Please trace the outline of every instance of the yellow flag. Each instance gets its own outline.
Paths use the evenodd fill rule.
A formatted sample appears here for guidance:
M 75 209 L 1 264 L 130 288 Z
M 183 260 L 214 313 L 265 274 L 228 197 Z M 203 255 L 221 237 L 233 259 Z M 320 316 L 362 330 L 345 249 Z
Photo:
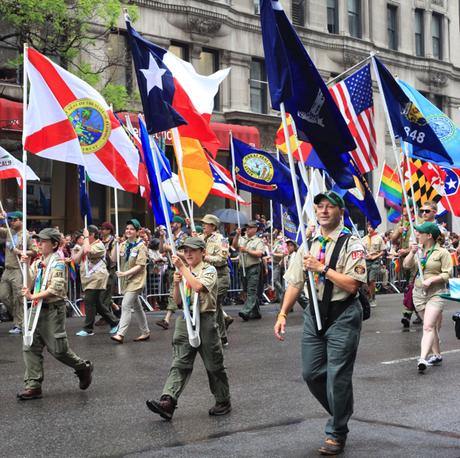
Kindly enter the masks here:
M 178 168 L 182 162 L 186 187 L 185 188 L 179 168 L 179 176 L 180 182 L 184 190 L 187 189 L 188 195 L 200 208 L 205 201 L 214 183 L 210 166 L 202 147 L 199 141 L 195 139 L 187 137 L 181 137 L 180 142 L 182 151 L 178 150 L 177 146 L 174 142 L 174 147 Z

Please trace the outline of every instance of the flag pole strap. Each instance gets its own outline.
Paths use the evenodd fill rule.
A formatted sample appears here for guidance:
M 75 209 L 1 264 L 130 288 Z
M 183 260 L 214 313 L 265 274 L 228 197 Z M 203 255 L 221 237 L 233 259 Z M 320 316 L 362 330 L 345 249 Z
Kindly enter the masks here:
M 189 305 L 186 300 L 184 285 L 185 285 L 185 280 L 179 284 L 184 316 L 186 322 L 189 342 L 192 347 L 197 348 L 201 344 L 200 333 L 200 312 L 198 300 L 198 293 L 195 292 L 193 306 L 193 318 L 191 317 L 190 312 Z M 173 255 L 176 255 L 176 248 L 173 241 L 174 239 L 168 212 L 167 211 L 167 204 L 164 192 L 159 169 L 159 164 L 157 154 L 156 146 L 154 143 L 154 147 L 152 150 L 152 156 L 157 180 L 160 192 L 160 198 L 168 236 L 171 243 L 171 248 Z M 151 144 L 155 142 L 152 135 L 150 135 Z M 175 271 L 178 271 L 177 266 Z
M 299 219 L 299 227 L 301 232 L 302 240 L 306 253 L 308 249 L 305 227 L 302 212 L 302 208 L 296 175 L 295 171 L 293 154 L 291 148 L 290 142 L 286 140 L 286 145 L 287 149 L 292 182 L 294 192 L 296 207 Z M 322 326 L 317 297 L 313 274 L 311 271 L 308 271 L 308 280 L 310 284 L 310 288 L 312 295 L 311 300 L 312 300 L 315 313 L 316 322 L 318 331 L 322 330 Z M 280 108 L 285 139 L 289 139 L 288 127 L 284 102 L 280 102 Z
M 335 77 L 327 81 L 326 85 L 329 86 L 333 84 L 347 74 L 356 68 L 362 65 L 370 59 L 371 59 L 373 55 L 378 54 L 378 52 L 368 56 L 357 63 L 351 67 L 347 69 Z
M 392 142 L 392 148 L 396 165 L 399 163 L 398 152 L 394 132 L 389 113 L 388 108 L 384 94 L 381 80 L 377 65 L 374 59 L 372 59 L 373 66 L 377 81 L 387 124 Z M 411 241 L 415 243 L 414 226 L 411 216 L 411 211 L 408 199 L 407 191 L 405 190 L 404 179 L 400 165 L 397 169 L 399 176 L 407 213 L 411 231 Z M 424 278 L 419 254 L 417 251 L 416 256 L 418 269 L 421 281 L 423 282 Z M 371 59 L 375 54 L 371 54 Z
M 235 165 L 235 157 L 232 132 L 231 129 L 229 133 L 230 141 L 230 147 L 232 163 L 233 167 L 232 168 L 232 179 L 236 194 L 238 197 L 238 191 L 236 178 Z M 238 198 L 236 198 L 235 203 L 237 214 L 236 212 L 237 218 L 237 223 L 238 229 L 242 230 L 241 229 L 240 212 L 240 208 Z M 246 277 L 246 271 L 245 264 L 241 256 L 241 265 L 242 269 L 243 277 Z

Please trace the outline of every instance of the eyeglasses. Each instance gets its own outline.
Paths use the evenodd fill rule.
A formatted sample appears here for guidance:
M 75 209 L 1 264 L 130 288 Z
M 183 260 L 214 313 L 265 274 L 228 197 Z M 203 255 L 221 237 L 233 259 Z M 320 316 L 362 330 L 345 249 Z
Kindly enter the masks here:
M 433 211 L 429 209 L 420 209 L 420 212 L 421 214 L 426 213 L 430 213 Z

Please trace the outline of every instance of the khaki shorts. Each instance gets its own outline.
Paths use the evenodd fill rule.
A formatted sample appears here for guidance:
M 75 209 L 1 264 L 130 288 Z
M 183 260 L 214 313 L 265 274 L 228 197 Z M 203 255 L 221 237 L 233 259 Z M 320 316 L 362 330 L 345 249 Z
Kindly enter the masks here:
M 366 261 L 366 265 L 368 278 L 368 282 L 377 281 L 379 276 L 381 267 L 381 263 L 380 260 L 370 262 Z
M 413 293 L 413 300 L 416 311 L 420 312 L 424 311 L 427 306 L 438 309 L 442 312 L 447 301 L 439 296 L 445 290 L 439 290 L 429 295 L 423 295 L 421 290 L 417 288 L 414 288 Z

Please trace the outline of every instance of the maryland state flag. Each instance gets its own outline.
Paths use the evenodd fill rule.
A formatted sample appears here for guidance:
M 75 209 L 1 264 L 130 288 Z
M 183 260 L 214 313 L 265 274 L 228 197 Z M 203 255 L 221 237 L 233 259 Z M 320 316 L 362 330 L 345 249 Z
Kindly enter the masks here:
M 418 160 L 410 159 L 410 167 L 409 171 L 406 171 L 405 187 L 408 194 L 411 195 L 414 202 L 419 207 L 427 201 L 431 201 L 438 202 L 442 197 L 441 190 L 445 176 L 445 172 L 433 164 Z M 412 187 L 413 189 L 413 196 L 412 193 Z

